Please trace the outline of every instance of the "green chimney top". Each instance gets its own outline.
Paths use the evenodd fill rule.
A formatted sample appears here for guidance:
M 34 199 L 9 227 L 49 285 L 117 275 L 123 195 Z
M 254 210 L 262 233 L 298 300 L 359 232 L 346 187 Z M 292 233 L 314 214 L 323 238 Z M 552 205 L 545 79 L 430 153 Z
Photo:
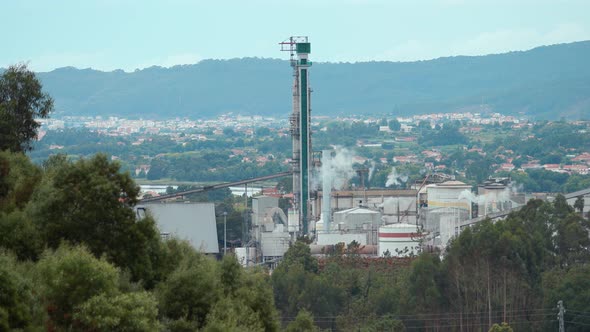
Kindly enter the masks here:
M 296 50 L 297 54 L 307 54 L 311 53 L 311 48 L 310 43 L 297 43 L 296 46 Z

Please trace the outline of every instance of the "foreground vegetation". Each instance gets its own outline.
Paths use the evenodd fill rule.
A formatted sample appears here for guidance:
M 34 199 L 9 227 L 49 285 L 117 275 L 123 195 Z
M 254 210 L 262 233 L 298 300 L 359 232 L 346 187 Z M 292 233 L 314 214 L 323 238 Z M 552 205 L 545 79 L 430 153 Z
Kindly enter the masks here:
M 31 120 L 36 113 L 46 116 L 52 107 L 51 99 L 40 91 L 40 85 L 22 66 L 10 70 L 0 80 L 0 126 L 9 139 L 1 141 L 0 162 L 0 331 L 279 331 L 315 331 L 321 328 L 340 331 L 398 331 L 413 330 L 436 331 L 512 331 L 511 325 L 519 331 L 551 331 L 556 329 L 555 303 L 562 299 L 567 309 L 565 320 L 568 331 L 585 331 L 590 325 L 590 222 L 567 204 L 563 195 L 549 203 L 533 199 L 522 209 L 495 223 L 488 220 L 464 231 L 452 241 L 443 253 L 424 253 L 413 259 L 400 260 L 391 258 L 369 259 L 359 256 L 359 245 L 339 246 L 320 260 L 311 256 L 309 247 L 302 240 L 294 243 L 273 273 L 259 268 L 243 269 L 234 256 L 228 255 L 219 261 L 198 252 L 187 243 L 173 239 L 163 241 L 154 221 L 149 215 L 139 221 L 134 210 L 139 189 L 129 174 L 102 153 L 72 161 L 64 155 L 51 156 L 39 166 L 21 152 L 29 150 L 37 125 Z M 14 100 L 29 100 L 13 104 Z
M 444 253 L 423 253 L 412 261 L 389 259 L 366 259 L 359 256 L 353 246 L 343 247 L 319 261 L 310 255 L 308 247 L 300 242 L 292 246 L 282 262 L 272 275 L 276 305 L 285 320 L 295 316 L 302 307 L 310 311 L 320 327 L 343 331 L 400 331 L 404 330 L 443 331 L 487 331 L 493 324 L 506 322 L 517 331 L 552 331 L 556 329 L 557 301 L 562 299 L 568 309 L 565 320 L 568 331 L 586 331 L 590 321 L 590 240 L 589 236 L 590 222 L 566 204 L 562 195 L 552 204 L 535 199 L 520 211 L 512 214 L 505 220 L 494 223 L 488 220 L 464 231 L 450 244 Z
M 137 221 L 133 208 L 138 189 L 128 174 L 119 172 L 119 166 L 106 160 L 104 154 L 72 163 L 60 156 L 50 158 L 42 168 L 34 165 L 23 154 L 3 152 L 0 157 L 3 172 L 0 200 L 0 330 L 22 329 L 27 330 L 148 331 L 158 330 L 189 331 L 200 329 L 208 331 L 274 331 L 278 330 L 277 314 L 272 301 L 272 288 L 267 274 L 257 269 L 244 271 L 232 255 L 219 262 L 198 252 L 187 243 L 172 239 L 163 242 L 151 216 Z
M 344 331 L 464 330 L 485 331 L 495 323 L 506 322 L 519 331 L 555 330 L 555 306 L 558 300 L 565 301 L 568 331 L 583 331 L 590 322 L 590 265 L 590 224 L 560 196 L 552 204 L 536 200 L 504 220 L 494 223 L 487 221 L 465 231 L 451 243 L 444 253 L 424 253 L 414 259 L 398 260 L 394 258 L 368 259 L 359 256 L 357 245 L 343 246 L 319 260 L 310 255 L 309 247 L 301 241 L 296 242 L 271 276 L 263 268 L 243 269 L 231 254 L 219 261 L 198 252 L 186 243 L 176 240 L 162 240 L 153 220 L 149 216 L 138 221 L 133 210 L 137 188 L 128 174 L 120 172 L 118 164 L 101 155 L 72 162 L 61 156 L 52 157 L 41 167 L 34 165 L 24 154 L 4 152 L 0 155 L 2 173 L 0 203 L 0 330 L 172 331 L 275 331 L 286 328 L 295 331 L 325 329 Z

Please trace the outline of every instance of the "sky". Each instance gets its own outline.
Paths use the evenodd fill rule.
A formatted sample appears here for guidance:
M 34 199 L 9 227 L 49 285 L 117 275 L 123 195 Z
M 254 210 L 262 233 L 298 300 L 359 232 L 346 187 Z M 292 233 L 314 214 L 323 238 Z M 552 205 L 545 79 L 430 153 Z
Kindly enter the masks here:
M 294 1 L 272 0 L 48 0 L 0 0 L 0 68 L 25 61 L 34 71 L 50 71 L 56 68 L 69 66 L 110 71 L 118 69 L 132 71 L 156 65 L 166 67 L 183 64 L 192 64 L 204 59 L 226 59 L 246 57 L 279 58 L 288 59 L 288 54 L 281 52 L 278 43 L 292 36 L 307 35 L 312 45 L 311 61 L 324 62 L 395 61 L 416 61 L 456 55 L 481 55 L 531 49 L 538 46 L 586 40 L 590 40 L 590 0 L 302 0 Z

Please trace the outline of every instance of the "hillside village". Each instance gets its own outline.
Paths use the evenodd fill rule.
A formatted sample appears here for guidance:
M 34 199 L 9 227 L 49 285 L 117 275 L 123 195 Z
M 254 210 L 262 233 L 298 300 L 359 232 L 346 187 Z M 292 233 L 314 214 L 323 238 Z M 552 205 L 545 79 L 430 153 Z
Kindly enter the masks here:
M 497 113 L 465 113 L 440 113 L 387 119 L 372 117 L 315 117 L 311 127 L 319 134 L 329 134 L 330 124 L 337 123 L 365 126 L 367 134 L 359 135 L 346 147 L 355 149 L 354 163 L 361 165 L 376 163 L 387 165 L 411 164 L 432 172 L 449 172 L 449 157 L 455 152 L 451 149 L 434 145 L 418 144 L 422 128 L 427 127 L 431 129 L 441 128 L 450 123 L 459 123 L 458 131 L 470 139 L 462 144 L 452 145 L 468 154 L 476 153 L 482 157 L 493 158 L 490 172 L 503 172 L 537 170 L 545 170 L 559 173 L 588 175 L 590 166 L 590 151 L 578 148 L 569 148 L 561 162 L 545 162 L 534 156 L 519 154 L 511 149 L 498 149 L 486 152 L 485 142 L 475 140 L 487 133 L 489 137 L 508 128 L 513 135 L 519 135 L 522 142 L 539 140 L 531 130 L 536 123 L 528 119 Z M 66 117 L 42 120 L 42 127 L 38 136 L 42 151 L 44 146 L 50 154 L 68 150 L 67 146 L 46 137 L 48 132 L 59 133 L 65 130 L 86 130 L 99 136 L 110 139 L 127 152 L 153 141 L 154 137 L 162 137 L 187 151 L 197 142 L 214 146 L 225 153 L 228 159 L 263 167 L 270 162 L 277 162 L 285 168 L 289 165 L 289 156 L 280 152 L 263 153 L 254 143 L 248 146 L 237 146 L 231 142 L 246 140 L 250 142 L 287 139 L 289 135 L 287 120 L 282 118 L 227 114 L 217 118 L 196 120 L 184 118 L 164 120 L 129 119 L 114 117 Z M 135 160 L 125 160 L 129 156 L 112 153 L 111 159 L 124 161 L 135 176 L 147 175 L 151 168 L 151 160 L 165 156 L 163 152 L 152 155 L 145 155 Z M 577 121 L 569 123 L 576 128 L 575 134 L 586 135 L 590 130 L 590 121 Z M 464 169 L 451 170 L 464 177 Z M 217 171 L 215 166 L 207 168 L 213 172 Z M 377 152 L 371 153 L 366 151 L 381 151 L 381 155 Z M 392 145 L 397 147 L 393 153 Z

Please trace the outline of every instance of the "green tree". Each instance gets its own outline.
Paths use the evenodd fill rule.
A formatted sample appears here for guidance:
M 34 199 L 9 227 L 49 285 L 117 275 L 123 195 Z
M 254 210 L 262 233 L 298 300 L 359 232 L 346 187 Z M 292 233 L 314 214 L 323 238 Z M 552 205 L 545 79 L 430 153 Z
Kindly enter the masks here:
M 62 245 L 55 251 L 46 251 L 36 267 L 38 283 L 51 323 L 58 327 L 68 328 L 72 323 L 72 317 L 75 308 L 95 296 L 103 294 L 107 296 L 113 296 L 118 292 L 119 270 L 103 259 L 97 259 L 84 247 L 72 247 L 68 245 Z
M 566 331 L 588 331 L 587 325 L 590 325 L 590 317 L 584 313 L 590 312 L 590 277 L 590 266 L 586 265 L 574 266 L 567 270 L 554 269 L 543 274 L 543 282 L 544 302 L 545 308 L 555 308 L 557 301 L 562 300 L 566 309 L 565 317 L 566 325 Z M 557 325 L 553 323 L 548 326 L 548 330 L 556 330 Z
M 287 251 L 281 262 L 272 274 L 272 283 L 276 305 L 283 315 L 291 316 L 295 316 L 302 307 L 310 307 L 309 298 L 312 293 L 308 289 L 311 283 L 316 283 L 316 279 L 318 270 L 318 262 L 311 254 L 309 245 L 298 239 Z
M 161 277 L 157 275 L 157 269 L 162 253 L 160 238 L 154 221 L 150 216 L 138 222 L 133 207 L 136 203 L 139 189 L 135 184 L 128 173 L 121 173 L 119 163 L 108 161 L 106 155 L 98 154 L 89 159 L 81 159 L 73 163 L 59 157 L 51 158 L 46 164 L 46 174 L 31 202 L 30 215 L 43 236 L 46 244 L 51 248 L 57 248 L 63 240 L 76 244 L 83 243 L 98 257 L 104 254 L 108 260 L 120 267 L 130 269 L 134 281 L 142 280 L 147 287 L 151 287 Z
M 293 180 L 291 176 L 287 176 L 289 177 L 283 177 L 279 180 L 278 181 L 276 187 L 279 191 L 287 193 L 289 193 L 293 191 Z
M 32 284 L 19 273 L 15 257 L 0 250 L 0 331 L 8 331 L 14 329 L 23 329 L 31 324 L 33 316 L 32 308 L 33 300 Z
M 29 216 L 23 211 L 17 210 L 10 213 L 6 213 L 0 212 L 0 248 L 5 248 L 15 253 L 19 260 L 37 260 L 44 248 L 44 243 L 42 235 L 37 228 Z
M 165 317 L 174 321 L 179 320 L 184 320 L 195 323 L 198 328 L 202 328 L 205 324 L 207 316 L 222 294 L 217 265 L 215 261 L 203 257 L 195 261 L 186 262 L 180 266 L 168 277 L 167 281 L 158 285 L 157 290 L 158 301 L 160 305 L 160 314 Z
M 22 153 L 13 153 L 6 151 L 0 151 L 0 212 L 10 212 L 16 209 L 22 209 L 29 201 L 34 190 L 41 179 L 42 175 L 41 169 L 32 163 L 28 157 Z
M 207 326 L 202 330 L 209 332 L 238 332 L 242 331 L 257 332 L 261 332 L 266 331 L 262 322 L 254 311 L 240 298 L 223 298 L 215 304 L 207 317 Z
M 272 285 L 269 277 L 267 273 L 260 269 L 254 269 L 248 271 L 245 276 L 243 285 L 236 291 L 236 299 L 243 299 L 243 303 L 255 313 L 258 321 L 263 327 L 264 331 L 270 332 L 279 331 L 278 318 L 278 314 L 273 299 L 273 294 Z
M 77 307 L 73 317 L 74 322 L 76 329 L 80 330 L 101 332 L 116 331 L 136 332 L 149 331 L 157 331 L 160 325 L 157 318 L 157 303 L 153 295 L 147 292 L 142 291 L 114 296 L 107 295 L 103 293 L 92 298 Z
M 582 214 L 583 212 L 584 206 L 585 204 L 583 196 L 578 196 L 575 202 L 573 207 L 577 210 Z
M 490 328 L 489 332 L 513 332 L 513 329 L 506 323 L 504 322 L 500 325 L 496 323 Z
M 399 131 L 401 129 L 401 125 L 397 119 L 393 119 L 388 121 L 390 122 L 388 123 L 390 130 L 395 131 Z
M 242 284 L 242 268 L 237 259 L 235 255 L 230 254 L 223 257 L 221 264 L 221 274 L 220 278 L 224 293 L 225 296 L 234 295 Z
M 554 237 L 557 251 L 561 261 L 562 266 L 570 266 L 575 263 L 584 263 L 590 261 L 590 241 L 589 232 L 590 226 L 587 220 L 584 219 L 577 214 L 571 213 L 565 217 L 561 218 L 556 221 L 556 229 L 557 231 Z
M 0 150 L 7 150 L 18 152 L 23 151 L 27 151 L 32 149 L 31 141 L 37 136 L 36 131 L 40 125 L 35 119 L 38 118 L 47 118 L 49 114 L 53 109 L 53 100 L 48 94 L 43 92 L 41 84 L 33 72 L 28 69 L 24 64 L 10 66 L 0 77 Z
M 149 172 L 147 174 L 147 179 L 150 180 L 157 180 L 167 176 L 170 174 L 168 174 L 170 166 L 169 161 L 165 160 L 166 159 L 159 157 L 157 157 L 151 160 Z
M 318 270 L 318 264 L 317 259 L 311 256 L 311 251 L 309 245 L 302 241 L 298 240 L 288 249 L 283 258 L 283 263 L 288 266 L 295 264 L 301 264 L 301 265 L 305 271 L 316 273 Z
M 318 328 L 314 323 L 313 315 L 308 311 L 302 308 L 298 313 L 294 320 L 287 325 L 286 332 L 316 332 L 320 330 Z
M 422 253 L 412 264 L 412 271 L 409 277 L 409 291 L 411 295 L 409 302 L 416 312 L 424 311 L 433 312 L 440 310 L 443 299 L 439 286 L 439 282 L 441 265 L 438 256 L 426 253 Z
M 235 137 L 237 134 L 233 128 L 231 127 L 225 127 L 223 130 L 223 135 L 227 137 Z
M 200 253 L 186 240 L 179 240 L 178 238 L 172 237 L 172 238 L 165 240 L 163 244 L 164 257 L 159 264 L 159 269 L 162 276 L 162 281 L 164 281 L 177 269 L 181 266 L 187 266 L 192 264 L 196 264 L 205 257 Z
M 255 131 L 255 135 L 258 137 L 266 137 L 271 135 L 271 132 L 269 128 L 267 127 L 257 127 Z

